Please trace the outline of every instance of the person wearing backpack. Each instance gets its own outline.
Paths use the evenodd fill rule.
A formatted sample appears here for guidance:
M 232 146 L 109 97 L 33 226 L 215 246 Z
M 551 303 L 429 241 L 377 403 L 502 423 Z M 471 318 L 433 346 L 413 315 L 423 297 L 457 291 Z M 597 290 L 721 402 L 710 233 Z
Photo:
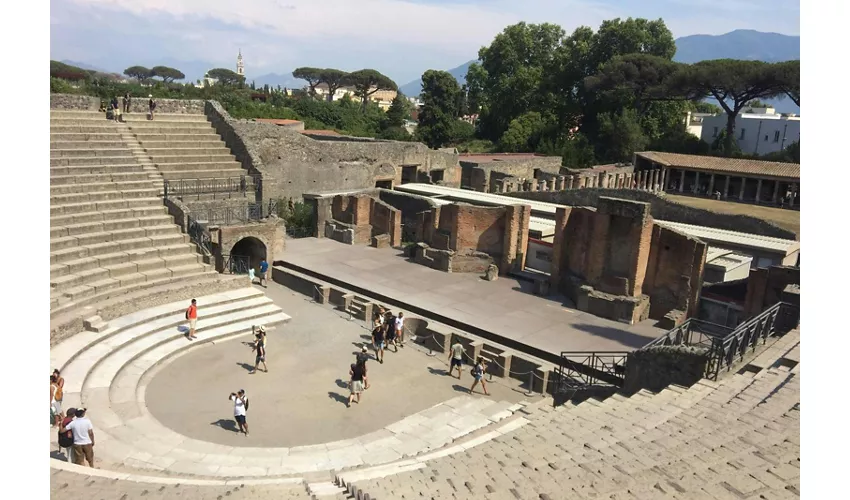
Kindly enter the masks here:
M 60 430 L 58 433 L 58 446 L 64 451 L 66 458 L 69 463 L 74 463 L 74 457 L 73 446 L 74 444 L 73 431 L 69 430 L 62 432 L 61 429 L 63 428 L 67 429 L 67 427 L 73 420 L 76 412 L 76 408 L 68 408 L 65 418 L 61 421 Z
M 474 367 L 472 369 L 471 373 L 474 378 L 474 381 L 469 391 L 471 395 L 476 387 L 480 382 L 485 395 L 489 395 L 486 388 L 486 384 L 483 377 L 486 369 L 484 363 L 483 359 L 480 355 L 476 360 Z
M 236 393 L 231 393 L 229 398 L 234 404 L 234 417 L 239 427 L 239 431 L 244 433 L 247 438 L 248 435 L 248 427 L 246 419 L 246 414 L 249 404 L 248 399 L 243 388 Z

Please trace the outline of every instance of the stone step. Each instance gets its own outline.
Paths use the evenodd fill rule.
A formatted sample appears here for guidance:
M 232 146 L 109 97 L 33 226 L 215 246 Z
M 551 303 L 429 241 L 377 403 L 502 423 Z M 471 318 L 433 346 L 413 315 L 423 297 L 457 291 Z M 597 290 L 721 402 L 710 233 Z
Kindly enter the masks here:
M 146 182 L 150 181 L 150 173 L 146 171 L 142 170 L 134 172 L 126 172 L 86 174 L 79 174 L 75 175 L 61 174 L 54 175 L 52 168 L 51 173 L 50 182 L 51 186 L 102 183 Z
M 168 214 L 166 207 L 162 206 L 152 206 L 150 207 L 130 207 L 78 213 L 63 215 L 51 216 L 50 221 L 51 228 L 55 227 L 118 219 L 145 217 Z
M 60 150 L 70 150 L 87 151 L 109 149 L 120 149 L 124 150 L 128 147 L 117 133 L 115 136 L 109 139 L 100 140 L 70 139 L 62 139 L 51 137 L 50 147 L 51 151 Z
M 193 156 L 203 156 L 223 154 L 227 154 L 232 156 L 230 149 L 223 143 L 219 145 L 204 147 L 173 147 L 151 148 L 145 148 L 144 150 L 149 156 L 153 157 L 176 156 L 180 157 Z
M 196 263 L 172 268 L 160 268 L 145 272 L 124 275 L 121 279 L 105 278 L 66 289 L 61 292 L 63 298 L 76 303 L 89 299 L 94 299 L 98 296 L 107 297 L 113 294 L 120 293 L 119 289 L 137 286 L 144 282 L 153 284 L 180 278 L 188 279 L 206 272 L 212 271 L 212 267 L 204 264 Z
M 158 142 L 164 142 L 173 143 L 183 141 L 212 141 L 216 140 L 221 142 L 220 136 L 212 130 L 208 132 L 182 133 L 171 132 L 167 133 L 153 133 L 141 132 L 134 134 L 143 147 L 159 147 L 149 143 Z
M 158 259 L 164 259 L 168 257 L 177 257 L 183 255 L 192 255 L 196 253 L 192 245 L 185 243 L 180 243 L 156 248 L 152 247 L 116 252 L 112 253 L 75 258 L 58 262 L 51 264 L 51 278 L 78 273 L 101 267 L 106 267 L 131 262 L 146 262 Z
M 197 155 L 193 156 L 187 155 L 159 155 L 147 152 L 154 162 L 158 164 L 161 163 L 165 164 L 176 163 L 191 163 L 222 162 L 232 162 L 238 164 L 234 155 L 230 154 L 228 150 L 221 150 L 221 152 L 216 154 Z
M 56 167 L 50 167 L 50 176 L 73 175 L 100 174 L 111 173 L 122 173 L 145 172 L 144 167 L 141 163 L 131 163 L 133 164 L 109 165 L 92 165 L 78 166 Z
M 119 130 L 120 125 L 110 120 L 110 121 L 87 124 L 81 125 L 61 124 L 51 121 L 50 128 L 51 134 L 60 133 L 80 133 L 103 134 L 112 134 Z
M 52 132 L 50 135 L 50 143 L 62 143 L 61 149 L 68 149 L 67 142 L 96 142 L 99 147 L 102 143 L 119 144 L 124 144 L 120 134 L 117 130 L 111 133 L 104 132 L 96 133 L 62 132 Z
M 214 128 L 209 121 L 186 121 L 164 120 L 157 119 L 152 121 L 135 121 L 130 124 L 130 130 L 134 132 L 140 131 L 157 130 L 181 129 L 192 130 L 210 130 Z
M 67 272 L 71 267 L 63 263 L 51 266 L 51 290 L 61 292 L 72 288 L 110 278 L 115 279 L 131 274 L 143 274 L 153 272 L 165 268 L 171 269 L 200 263 L 200 255 L 187 253 L 186 254 L 162 257 L 155 257 L 140 261 L 127 261 L 110 265 L 105 267 L 94 267 L 71 274 Z M 61 274 L 64 270 L 67 274 Z M 54 277 L 54 273 L 59 274 Z
M 95 148 L 73 149 L 51 149 L 50 153 L 51 159 L 66 158 L 74 158 L 85 157 L 89 158 L 96 157 L 121 157 L 132 156 L 132 152 L 124 145 L 119 147 Z
M 147 229 L 143 228 L 91 234 L 83 236 L 71 236 L 51 239 L 51 264 L 58 263 L 79 258 L 118 252 L 123 252 L 146 248 L 156 245 L 175 245 L 179 243 L 189 243 L 189 237 L 178 230 L 177 226 L 173 226 L 168 233 L 156 232 L 155 228 Z M 166 225 L 163 229 L 169 229 Z
M 118 199 L 99 201 L 90 201 L 67 203 L 51 203 L 50 210 L 51 216 L 78 214 L 108 210 L 113 210 L 131 208 L 164 207 L 162 198 L 152 196 L 128 199 Z
M 137 190 L 151 189 L 151 185 L 148 179 L 138 181 L 100 182 L 65 184 L 55 185 L 51 184 L 50 188 L 51 192 L 51 196 L 57 195 L 74 194 L 93 194 L 105 192 L 115 192 L 122 193 Z
M 51 205 L 65 205 L 78 203 L 95 202 L 124 199 L 147 198 L 155 197 L 160 194 L 160 190 L 151 188 L 143 189 L 100 191 L 75 193 L 61 194 L 52 194 L 50 199 Z
M 177 149 L 194 148 L 223 148 L 227 149 L 226 143 L 217 135 L 205 139 L 191 138 L 184 140 L 147 140 L 142 144 L 145 151 L 152 150 Z
M 237 167 L 226 169 L 212 169 L 190 170 L 173 170 L 161 172 L 162 178 L 168 180 L 191 180 L 216 178 L 221 179 L 234 179 L 238 181 L 243 176 L 245 176 L 246 187 L 253 187 L 253 178 L 249 175 L 247 175 L 247 171 L 238 166 L 238 163 L 234 163 Z
M 191 162 L 167 163 L 155 162 L 156 168 L 163 172 L 178 171 L 218 170 L 226 170 L 241 169 L 241 164 L 235 161 L 227 161 L 215 162 L 211 161 L 207 162 Z
M 155 122 L 154 124 L 146 127 L 131 127 L 132 134 L 140 138 L 155 135 L 203 135 L 216 133 L 213 127 L 208 124 L 188 124 L 172 123 L 161 126 Z
M 50 121 L 57 120 L 106 121 L 105 112 L 96 111 L 62 110 L 51 110 Z M 162 113 L 156 112 L 156 121 L 183 121 L 188 122 L 207 121 L 207 117 L 203 114 Z M 149 121 L 145 112 L 140 113 L 136 112 L 122 114 L 125 120 L 130 123 Z
M 136 163 L 135 157 L 129 150 L 120 155 L 110 156 L 84 156 L 70 157 L 50 158 L 50 166 L 77 166 L 100 165 L 123 165 Z
M 160 214 L 150 216 L 123 218 L 77 223 L 64 226 L 57 226 L 51 227 L 51 238 L 57 238 L 67 236 L 74 236 L 78 237 L 89 234 L 94 233 L 110 232 L 119 230 L 135 228 L 151 228 L 165 225 L 169 225 L 175 227 L 173 217 L 167 214 Z

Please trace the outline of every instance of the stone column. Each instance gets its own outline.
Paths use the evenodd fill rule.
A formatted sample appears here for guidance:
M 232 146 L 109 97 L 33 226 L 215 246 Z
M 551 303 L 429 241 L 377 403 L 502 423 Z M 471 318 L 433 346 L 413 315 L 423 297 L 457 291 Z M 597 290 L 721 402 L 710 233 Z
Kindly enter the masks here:
M 656 169 L 654 169 L 651 174 L 651 191 L 655 193 L 658 189 L 658 183 L 659 177 L 658 172 L 660 172 Z
M 662 167 L 662 175 L 661 190 L 662 192 L 666 192 L 669 182 L 669 169 L 665 167 Z
M 693 189 L 694 194 L 698 193 L 699 187 L 700 187 L 699 182 L 699 171 L 696 171 L 695 174 L 694 188 Z
M 537 190 L 537 182 L 535 181 L 526 181 L 528 185 L 528 189 L 529 191 L 536 192 Z
M 548 185 L 548 190 L 551 191 L 555 191 L 556 189 L 556 178 L 552 177 L 547 180 Z
M 724 191 L 723 196 L 724 198 L 728 197 L 729 189 L 730 188 L 731 176 L 727 174 L 726 178 Z
M 774 182 L 774 189 L 772 197 L 772 201 L 775 205 L 778 201 L 779 185 L 781 183 L 777 180 L 775 181 Z
M 507 194 L 508 193 L 512 191 L 511 186 L 512 188 L 512 183 L 505 183 L 504 186 L 504 190 Z
M 715 174 L 711 174 L 710 179 L 708 190 L 708 195 L 712 197 L 714 190 Z
M 757 188 L 756 193 L 755 200 L 757 204 L 760 202 L 761 189 L 762 185 L 762 179 L 758 179 L 757 182 Z
M 636 186 L 639 190 L 643 189 L 644 173 L 645 172 L 641 171 L 637 173 Z
M 739 194 L 739 201 L 743 201 L 744 199 L 745 185 L 746 178 L 745 177 L 741 177 L 741 186 Z
M 682 193 L 684 188 L 685 176 L 685 172 L 683 169 L 681 172 L 680 178 L 679 189 L 678 189 L 680 193 Z

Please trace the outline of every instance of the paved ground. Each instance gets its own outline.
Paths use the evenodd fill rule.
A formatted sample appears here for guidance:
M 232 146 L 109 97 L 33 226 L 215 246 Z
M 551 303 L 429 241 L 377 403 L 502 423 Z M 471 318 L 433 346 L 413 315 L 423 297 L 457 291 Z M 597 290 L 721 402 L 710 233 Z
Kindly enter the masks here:
M 347 245 L 328 239 L 305 238 L 288 240 L 283 260 L 293 263 L 425 309 L 429 309 L 500 335 L 549 352 L 596 350 L 633 350 L 660 336 L 664 331 L 654 327 L 655 320 L 629 325 L 605 319 L 574 309 L 565 297 L 544 298 L 530 294 L 531 283 L 505 277 L 489 283 L 476 274 L 444 273 L 408 261 L 396 250 Z
M 367 364 L 372 386 L 363 396 L 361 404 L 346 409 L 348 368 L 368 332 L 359 321 L 347 321 L 347 314 L 313 303 L 307 298 L 272 282 L 265 291 L 293 320 L 269 333 L 267 357 L 270 373 L 248 374 L 254 359 L 246 337 L 194 350 L 164 367 L 149 384 L 146 396 L 148 410 L 164 425 L 189 437 L 228 445 L 269 447 L 309 445 L 357 437 L 380 429 L 403 418 L 465 393 L 472 381 L 467 370 L 461 380 L 447 378 L 443 356 L 432 358 L 413 345 L 387 354 L 383 366 L 372 359 Z M 247 438 L 236 432 L 228 394 L 245 388 L 250 402 L 248 422 L 252 434 Z M 527 399 L 516 385 L 509 382 L 487 384 L 493 399 L 514 402 Z
M 785 229 L 793 231 L 799 236 L 800 232 L 800 211 L 732 202 L 692 196 L 676 195 L 667 193 L 666 197 L 672 201 L 699 208 L 725 213 L 740 215 L 750 215 L 770 221 Z

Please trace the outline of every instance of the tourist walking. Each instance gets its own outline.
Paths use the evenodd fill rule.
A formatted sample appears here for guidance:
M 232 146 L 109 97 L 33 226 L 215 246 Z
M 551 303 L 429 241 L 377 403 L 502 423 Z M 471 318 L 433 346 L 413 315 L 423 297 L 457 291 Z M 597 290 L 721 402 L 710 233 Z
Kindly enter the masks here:
M 400 311 L 398 315 L 395 319 L 394 327 L 396 331 L 396 338 L 399 344 L 403 347 L 404 345 L 404 317 L 403 312 Z
M 372 341 L 376 356 L 376 360 L 383 365 L 384 359 L 384 350 L 385 344 L 384 329 L 380 314 L 373 320 Z
M 154 115 L 156 106 L 156 102 L 153 100 L 152 95 L 149 95 L 149 106 L 150 120 L 154 120 Z
M 267 288 L 267 282 L 268 276 L 269 266 L 265 258 L 263 258 L 259 266 L 260 278 L 260 285 Z
M 480 383 L 485 395 L 489 395 L 486 388 L 486 384 L 484 380 L 484 375 L 486 368 L 482 357 L 480 355 L 476 360 L 474 367 L 472 369 L 471 373 L 474 378 L 473 383 L 469 390 L 470 394 L 472 394 L 476 386 Z
M 50 396 L 51 418 L 51 426 L 59 425 L 62 417 L 61 400 L 63 395 L 61 389 L 59 388 L 56 376 L 51 374 L 50 379 Z
M 449 355 L 450 367 L 449 374 L 450 376 L 456 367 L 458 371 L 457 379 L 461 379 L 462 370 L 463 362 L 464 348 L 462 344 L 457 340 L 450 348 Z
M 93 448 L 95 440 L 92 423 L 85 415 L 87 409 L 77 409 L 75 413 L 76 418 L 63 427 L 59 432 L 65 432 L 71 429 L 73 436 L 73 445 L 74 463 L 78 465 L 84 465 L 84 462 L 88 462 L 89 466 L 94 468 L 94 457 Z
M 246 414 L 249 404 L 248 399 L 243 388 L 236 393 L 231 393 L 228 399 L 234 402 L 234 418 L 239 426 L 239 431 L 244 433 L 247 438 L 248 434 L 248 425 L 246 419 Z
M 111 102 L 111 106 L 113 111 L 113 118 L 115 123 L 121 122 L 121 108 L 118 101 L 117 96 L 114 96 Z
M 73 431 L 69 430 L 62 431 L 63 428 L 67 429 L 67 426 L 74 420 L 76 409 L 71 407 L 67 411 L 65 416 L 60 423 L 58 435 L 58 446 L 60 447 L 60 451 L 64 451 L 67 462 L 74 462 L 73 444 L 74 445 Z
M 196 337 L 195 333 L 197 324 L 197 306 L 196 299 L 192 299 L 189 307 L 186 311 L 185 315 L 187 320 L 189 324 L 188 339 L 191 340 L 195 339 Z
M 356 359 L 356 363 L 362 367 L 363 371 L 363 380 L 365 385 L 364 390 L 366 390 L 370 387 L 368 379 L 368 371 L 366 367 L 366 362 L 369 358 L 367 346 L 363 345 L 361 352 L 357 353 Z
M 396 338 L 395 316 L 393 315 L 391 311 L 387 311 L 384 323 L 385 328 L 386 344 L 388 348 L 392 344 L 394 348 L 394 352 L 398 352 L 398 348 Z
M 256 339 L 252 350 L 256 352 L 255 364 L 253 370 L 251 370 L 250 374 L 254 374 L 257 370 L 260 363 L 262 363 L 264 368 L 264 372 L 268 373 L 268 369 L 266 363 L 266 342 L 265 344 L 266 337 L 265 328 L 261 325 L 257 330 L 255 337 Z
M 363 382 L 365 366 L 358 363 L 353 363 L 350 367 L 350 380 L 349 384 L 350 390 L 350 394 L 347 407 L 351 406 L 352 401 L 356 400 L 359 405 L 360 399 L 363 388 Z
M 130 112 L 131 102 L 131 94 L 128 92 L 124 94 L 123 101 L 123 109 L 124 113 L 128 113 Z

